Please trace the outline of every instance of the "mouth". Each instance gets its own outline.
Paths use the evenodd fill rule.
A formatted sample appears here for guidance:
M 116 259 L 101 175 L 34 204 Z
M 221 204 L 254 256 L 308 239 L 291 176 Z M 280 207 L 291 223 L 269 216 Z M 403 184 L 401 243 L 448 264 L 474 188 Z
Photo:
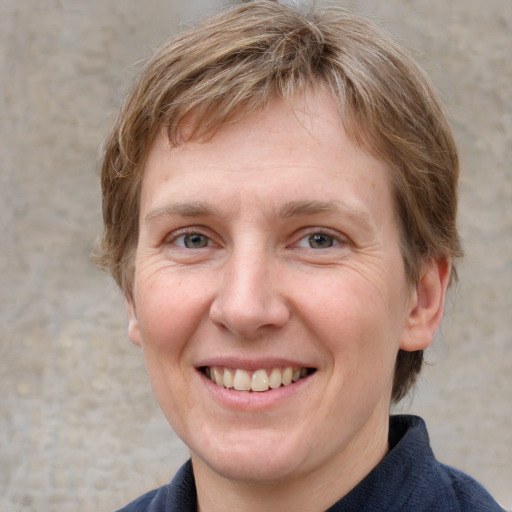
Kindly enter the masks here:
M 276 367 L 268 369 L 259 369 L 252 371 L 248 371 L 244 369 L 239 369 L 216 366 L 200 367 L 200 371 L 215 384 L 220 387 L 237 391 L 254 392 L 265 392 L 285 386 L 288 386 L 302 379 L 306 378 L 315 372 L 316 368 L 294 367 Z

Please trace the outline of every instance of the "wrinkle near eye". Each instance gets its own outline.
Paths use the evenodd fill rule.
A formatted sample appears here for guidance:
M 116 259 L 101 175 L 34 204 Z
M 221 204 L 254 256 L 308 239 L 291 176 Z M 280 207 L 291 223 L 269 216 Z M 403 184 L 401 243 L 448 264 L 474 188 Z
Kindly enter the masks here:
M 376 245 L 371 247 L 367 247 L 364 251 L 357 250 L 358 258 L 355 260 L 351 260 L 345 263 L 345 267 L 351 271 L 354 275 L 358 275 L 373 287 L 383 299 L 387 296 L 387 290 L 383 287 L 384 283 L 375 277 L 387 273 L 396 273 L 398 281 L 403 273 L 402 260 L 400 256 L 394 260 L 397 265 L 390 265 L 390 262 L 382 258 L 382 246 Z M 409 293 L 406 287 L 399 293 L 402 295 Z

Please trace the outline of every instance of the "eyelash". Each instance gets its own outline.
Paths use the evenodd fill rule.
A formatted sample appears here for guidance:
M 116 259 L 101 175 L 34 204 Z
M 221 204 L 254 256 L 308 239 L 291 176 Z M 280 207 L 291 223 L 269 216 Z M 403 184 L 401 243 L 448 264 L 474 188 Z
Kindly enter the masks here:
M 347 242 L 346 237 L 331 233 L 327 230 L 323 229 L 311 230 L 305 234 L 290 246 L 292 247 L 299 247 L 303 249 L 324 250 L 341 245 L 346 244 Z M 202 232 L 199 230 L 189 230 L 185 232 L 178 232 L 170 240 L 166 240 L 166 244 L 172 244 L 182 249 L 195 250 L 207 248 L 216 246 L 211 237 Z M 187 247 L 187 237 L 199 237 L 206 241 L 206 245 L 195 247 Z M 329 245 L 326 247 L 311 247 L 311 243 L 315 243 L 313 237 L 317 237 L 317 243 L 322 243 L 322 237 Z M 307 246 L 300 243 L 306 241 Z M 182 243 L 178 243 L 181 239 Z
M 182 249 L 186 249 L 193 250 L 195 247 L 187 247 L 186 242 L 187 237 L 200 237 L 206 240 L 206 245 L 201 247 L 196 247 L 196 249 L 201 249 L 217 245 L 213 241 L 211 237 L 197 229 L 198 230 L 192 230 L 182 231 L 174 234 L 171 238 L 166 240 L 164 243 L 174 245 Z M 178 242 L 182 239 L 182 243 Z
M 303 236 L 293 245 L 300 248 L 318 250 L 324 250 L 332 248 L 337 246 L 347 241 L 338 235 L 336 235 L 325 230 L 313 230 Z M 323 242 L 327 242 L 328 245 L 325 247 L 312 247 L 311 244 L 315 243 L 319 245 Z M 305 242 L 304 246 L 301 244 Z

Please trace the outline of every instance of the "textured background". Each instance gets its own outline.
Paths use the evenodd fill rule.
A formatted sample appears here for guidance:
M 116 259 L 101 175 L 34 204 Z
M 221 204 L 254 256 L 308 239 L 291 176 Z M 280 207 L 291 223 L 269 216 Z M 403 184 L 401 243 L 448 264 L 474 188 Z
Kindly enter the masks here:
M 113 510 L 148 489 L 167 482 L 187 454 L 165 422 L 150 392 L 140 353 L 126 338 L 123 300 L 108 279 L 95 269 L 88 257 L 100 228 L 100 204 L 95 162 L 99 145 L 115 114 L 135 69 L 133 63 L 143 58 L 175 30 L 227 2 L 180 0 L 112 0 L 0 0 L 0 339 L 0 512 L 80 510 L 86 512 Z M 433 350 L 415 396 L 401 407 L 426 417 L 438 457 L 473 474 L 505 505 L 512 508 L 512 333 L 512 0 L 503 0 L 389 0 L 362 0 L 343 3 L 381 22 L 412 48 L 443 94 L 449 108 L 463 163 L 460 223 L 467 253 L 455 299 Z

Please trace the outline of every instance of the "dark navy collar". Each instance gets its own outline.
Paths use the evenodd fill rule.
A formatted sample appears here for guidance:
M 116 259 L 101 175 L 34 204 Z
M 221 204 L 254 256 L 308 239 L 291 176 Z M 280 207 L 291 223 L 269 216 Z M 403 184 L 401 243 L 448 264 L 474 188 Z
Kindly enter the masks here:
M 427 431 L 423 420 L 416 416 L 406 415 L 390 416 L 389 441 L 389 451 L 381 462 L 350 492 L 328 510 L 328 512 L 360 511 L 367 510 L 376 511 L 409 510 L 406 505 L 419 483 L 422 488 L 431 484 L 428 480 L 432 469 L 437 463 L 431 450 Z

